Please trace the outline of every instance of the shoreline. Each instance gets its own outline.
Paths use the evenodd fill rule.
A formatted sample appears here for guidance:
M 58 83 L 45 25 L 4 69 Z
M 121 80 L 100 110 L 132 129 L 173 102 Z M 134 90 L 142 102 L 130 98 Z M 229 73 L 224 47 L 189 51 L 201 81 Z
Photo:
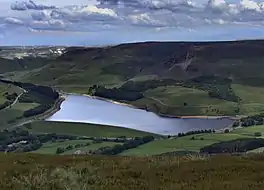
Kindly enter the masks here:
M 199 115 L 187 116 L 171 115 L 159 113 L 156 113 L 149 110 L 147 110 L 143 108 L 135 106 L 134 105 L 120 102 L 105 98 L 96 96 L 92 96 L 87 94 L 69 93 L 68 92 L 58 91 L 61 95 L 61 96 L 74 95 L 79 96 L 83 96 L 99 100 L 112 103 L 115 104 L 123 106 L 126 106 L 135 109 L 139 109 L 144 110 L 144 111 L 153 113 L 160 117 L 166 118 L 191 119 L 228 119 L 234 120 L 239 119 L 243 116 L 215 116 Z
M 65 101 L 65 97 L 64 96 L 60 96 L 49 110 L 45 111 L 45 112 L 38 115 L 33 116 L 29 118 L 24 118 L 16 123 L 12 124 L 9 124 L 6 126 L 8 129 L 20 127 L 20 126 L 37 121 L 44 120 L 50 117 L 54 114 L 61 109 L 61 104 Z M 12 125 L 10 128 L 9 125 Z

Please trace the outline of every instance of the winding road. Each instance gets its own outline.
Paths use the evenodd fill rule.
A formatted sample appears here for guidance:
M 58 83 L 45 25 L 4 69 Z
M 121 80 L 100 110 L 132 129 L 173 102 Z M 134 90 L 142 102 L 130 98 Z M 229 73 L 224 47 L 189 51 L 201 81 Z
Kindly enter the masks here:
M 19 94 L 13 102 L 12 104 L 1 110 L 2 111 L 6 110 L 10 108 L 16 104 L 21 96 L 27 91 L 25 90 L 23 90 L 23 92 Z

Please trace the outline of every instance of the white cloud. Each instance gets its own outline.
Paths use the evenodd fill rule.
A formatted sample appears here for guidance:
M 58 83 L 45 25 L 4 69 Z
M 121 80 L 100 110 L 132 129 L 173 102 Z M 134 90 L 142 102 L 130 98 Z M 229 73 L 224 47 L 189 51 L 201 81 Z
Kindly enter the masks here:
M 138 25 L 148 27 L 194 27 L 198 25 L 214 24 L 235 23 L 239 22 L 244 23 L 257 22 L 264 21 L 264 3 L 258 3 L 252 0 L 242 0 L 237 3 L 229 3 L 224 0 L 210 0 L 206 3 L 202 4 L 198 1 L 190 0 L 98 0 L 96 4 L 95 0 L 89 1 L 90 4 L 85 4 L 85 0 L 79 0 L 77 5 L 72 5 L 73 1 L 66 1 L 65 6 L 61 3 L 56 3 L 56 7 L 52 5 L 44 5 L 45 0 L 38 0 L 39 4 L 35 3 L 32 1 L 19 1 L 11 5 L 11 9 L 16 10 L 24 10 L 24 12 L 31 10 L 34 10 L 30 12 L 31 17 L 27 20 L 42 21 L 46 21 L 43 23 L 51 23 L 55 20 L 59 20 L 64 23 L 59 25 L 64 27 L 78 25 L 79 28 L 81 24 L 99 23 L 103 25 L 121 25 L 125 26 L 130 25 Z M 51 3 L 50 0 L 45 1 Z
M 14 0 L 0 0 L 0 4 L 5 6 L 0 7 L 0 24 L 5 24 L 13 28 L 19 28 L 23 27 L 29 31 L 44 31 L 53 30 L 65 32 L 70 31 L 87 32 L 96 31 L 100 32 L 105 31 L 118 31 L 120 27 L 125 28 L 133 27 L 142 29 L 149 28 L 153 31 L 157 31 L 161 32 L 170 28 L 174 30 L 184 29 L 194 30 L 198 27 L 211 26 L 240 25 L 252 25 L 261 27 L 264 26 L 264 3 L 259 0 L 233 0 L 231 4 L 228 0 L 74 0 L 59 0 L 55 1 L 51 0 L 41 0 L 29 1 L 19 0 L 14 2 Z
M 31 16 L 33 20 L 45 20 L 51 18 L 50 14 L 53 12 L 45 10 L 43 11 L 35 12 L 31 13 Z
M 11 8 L 12 10 L 23 11 L 31 9 L 36 10 L 54 9 L 57 7 L 53 6 L 49 6 L 40 4 L 36 4 L 34 1 L 30 0 L 28 1 L 17 1 L 11 5 Z
M 127 19 L 129 22 L 130 20 L 132 24 L 139 25 L 147 25 L 158 26 L 156 27 L 161 26 L 165 26 L 165 23 L 163 23 L 156 19 L 151 17 L 148 13 L 140 13 L 142 14 L 137 14 L 129 15 Z
M 62 20 L 52 19 L 51 20 L 45 21 L 34 21 L 30 24 L 32 24 L 32 27 L 40 29 L 40 28 L 43 29 L 61 29 L 65 28 L 65 24 Z
M 93 14 L 97 14 L 104 15 L 112 17 L 117 17 L 117 15 L 112 9 L 106 8 L 98 8 L 98 7 L 94 5 L 90 5 L 79 9 L 78 11 L 77 9 L 77 12 L 89 14 L 89 15 Z
M 24 23 L 24 22 L 16 18 L 11 17 L 7 17 L 3 20 L 7 23 L 10 24 L 19 25 L 23 25 Z

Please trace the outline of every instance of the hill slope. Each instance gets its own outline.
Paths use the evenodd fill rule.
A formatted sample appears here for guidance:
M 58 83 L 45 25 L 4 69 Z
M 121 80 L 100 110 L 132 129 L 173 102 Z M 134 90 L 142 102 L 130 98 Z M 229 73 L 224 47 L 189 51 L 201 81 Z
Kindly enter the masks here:
M 217 42 L 151 42 L 128 44 L 123 44 L 116 46 L 101 48 L 89 48 L 73 47 L 67 48 L 65 53 L 54 60 L 46 60 L 44 67 L 22 77 L 23 81 L 50 85 L 63 90 L 72 92 L 91 93 L 88 88 L 94 85 L 100 85 L 108 89 L 95 93 L 95 95 L 126 102 L 161 114 L 178 115 L 225 115 L 252 114 L 264 111 L 264 98 L 259 97 L 258 93 L 263 91 L 264 82 L 264 40 L 252 40 L 251 41 Z M 116 97 L 116 92 L 108 92 L 109 88 L 118 87 L 122 86 L 122 90 L 117 93 L 125 95 Z M 131 93 L 137 93 L 132 98 Z

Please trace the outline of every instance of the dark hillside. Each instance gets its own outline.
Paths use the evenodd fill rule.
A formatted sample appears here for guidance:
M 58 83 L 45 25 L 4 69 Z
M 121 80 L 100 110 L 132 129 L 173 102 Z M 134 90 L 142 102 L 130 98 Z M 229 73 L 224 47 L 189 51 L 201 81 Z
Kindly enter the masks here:
M 29 71 L 33 69 L 39 68 L 45 66 L 50 60 L 43 58 L 35 58 L 31 57 L 20 59 L 15 59 L 11 60 L 2 58 L 0 56 L 0 74 L 7 73 L 5 72 L 22 71 Z
M 116 46 L 105 48 L 90 48 L 74 47 L 68 48 L 66 53 L 57 58 L 56 64 L 55 62 L 46 72 L 50 69 L 56 81 L 49 80 L 58 84 L 64 84 L 63 80 L 68 75 L 72 78 L 75 74 L 76 78 L 72 83 L 78 83 L 78 78 L 83 77 L 84 74 L 89 75 L 92 70 L 101 75 L 114 75 L 122 80 L 137 76 L 137 75 L 156 74 L 163 78 L 165 77 L 184 80 L 191 77 L 203 75 L 222 75 L 226 77 L 233 77 L 239 82 L 246 83 L 247 79 L 252 79 L 247 83 L 252 83 L 258 78 L 262 79 L 261 71 L 264 67 L 262 63 L 264 55 L 264 41 L 238 41 L 234 42 L 209 42 L 205 43 L 199 42 L 194 43 L 186 42 L 149 42 L 130 44 L 123 44 Z M 39 80 L 46 74 L 45 71 L 33 77 L 28 80 Z M 60 71 L 67 65 L 70 65 L 67 72 Z M 258 81 L 255 85 L 260 85 Z M 187 64 L 188 60 L 192 60 Z

